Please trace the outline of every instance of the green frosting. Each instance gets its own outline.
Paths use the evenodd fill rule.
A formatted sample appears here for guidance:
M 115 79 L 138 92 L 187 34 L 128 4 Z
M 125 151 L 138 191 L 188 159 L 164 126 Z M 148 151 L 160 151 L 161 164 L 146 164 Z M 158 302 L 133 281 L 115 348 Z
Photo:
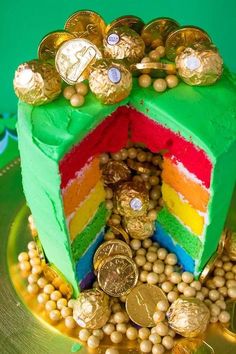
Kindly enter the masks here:
M 75 262 L 81 257 L 90 244 L 91 243 L 92 243 L 94 239 L 105 224 L 108 215 L 108 211 L 105 206 L 105 203 L 102 203 L 99 207 L 94 217 L 84 230 L 76 237 L 72 244 L 72 252 L 73 258 Z
M 193 234 L 178 221 L 166 208 L 163 208 L 158 215 L 157 221 L 161 224 L 168 234 L 172 236 L 173 240 L 181 245 L 185 250 L 193 259 L 197 259 L 202 249 L 202 245 L 200 240 L 199 237 Z
M 86 96 L 86 104 L 80 108 L 74 108 L 62 97 L 44 106 L 33 107 L 19 101 L 18 112 L 18 124 L 19 146 L 21 155 L 23 184 L 26 198 L 35 220 L 45 252 L 50 262 L 54 263 L 73 285 L 76 295 L 78 291 L 74 270 L 74 266 L 69 237 L 64 214 L 60 188 L 59 161 L 67 152 L 119 106 L 128 104 L 175 132 L 180 132 L 184 138 L 205 150 L 214 165 L 212 182 L 210 191 L 212 196 L 208 210 L 209 224 L 206 231 L 203 250 L 197 261 L 198 270 L 202 268 L 217 246 L 226 215 L 235 181 L 236 165 L 236 88 L 232 78 L 226 71 L 222 78 L 215 85 L 207 87 L 192 87 L 180 82 L 178 87 L 159 94 L 151 88 L 146 89 L 138 87 L 136 81 L 130 96 L 119 104 L 107 106 L 102 104 L 90 93 Z

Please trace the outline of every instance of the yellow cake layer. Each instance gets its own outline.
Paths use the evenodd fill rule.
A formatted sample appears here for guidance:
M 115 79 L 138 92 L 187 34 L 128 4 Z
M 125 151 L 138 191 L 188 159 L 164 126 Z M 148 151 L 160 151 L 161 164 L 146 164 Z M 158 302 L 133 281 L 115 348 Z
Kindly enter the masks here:
M 69 222 L 69 229 L 71 240 L 75 240 L 74 239 L 84 228 L 95 213 L 101 202 L 105 200 L 105 193 L 104 189 L 103 184 L 100 180 L 96 185 L 91 191 L 88 196 L 81 204 L 78 208 L 75 213 L 71 218 Z
M 163 181 L 172 187 L 178 192 L 182 194 L 189 202 L 193 207 L 201 211 L 206 212 L 209 199 L 209 191 L 202 186 L 194 180 L 192 180 L 187 176 L 182 173 L 178 168 L 176 164 L 171 162 L 171 160 L 167 158 L 164 158 L 162 177 Z
M 69 216 L 76 208 L 86 197 L 91 190 L 101 178 L 101 172 L 99 168 L 99 158 L 94 158 L 91 162 L 87 163 L 79 172 L 76 178 L 68 184 L 68 185 L 63 191 L 63 200 L 64 208 L 66 216 Z
M 202 235 L 203 231 L 204 223 L 204 217 L 200 215 L 199 214 L 187 201 L 181 199 L 178 193 L 171 187 L 168 184 L 164 183 L 162 185 L 162 191 L 163 199 L 169 210 L 187 226 L 191 229 L 194 234 L 198 235 Z

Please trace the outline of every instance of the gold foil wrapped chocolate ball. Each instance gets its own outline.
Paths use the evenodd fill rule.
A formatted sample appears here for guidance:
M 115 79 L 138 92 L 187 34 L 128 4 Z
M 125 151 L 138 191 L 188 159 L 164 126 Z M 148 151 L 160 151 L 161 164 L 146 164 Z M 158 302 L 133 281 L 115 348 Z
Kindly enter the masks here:
M 222 59 L 217 51 L 213 48 L 208 48 L 200 47 L 198 48 L 187 48 L 176 57 L 176 67 L 179 75 L 182 80 L 186 83 L 190 85 L 197 85 L 201 86 L 210 85 L 216 82 L 221 76 L 223 68 L 223 63 Z
M 152 221 L 145 215 L 143 216 L 137 217 L 133 217 L 125 218 L 124 221 L 124 225 L 130 237 L 135 239 L 144 240 L 144 239 L 152 236 L 153 235 L 155 226 L 153 221 Z
M 173 302 L 167 312 L 168 323 L 171 328 L 179 334 L 185 337 L 196 337 L 201 334 L 205 331 L 208 324 L 210 318 L 210 314 L 209 310 L 205 304 L 201 300 L 194 298 L 188 298 L 182 297 L 184 298 L 180 298 Z
M 117 189 L 115 195 L 116 206 L 118 213 L 126 217 L 137 217 L 145 215 L 148 209 L 149 197 L 148 191 L 145 187 L 144 183 L 131 181 L 132 182 L 126 182 L 121 184 Z
M 93 66 L 89 78 L 89 85 L 91 90 L 102 103 L 107 104 L 113 104 L 119 102 L 125 98 L 130 94 L 132 87 L 132 76 L 130 72 L 124 64 L 117 60 L 106 59 L 102 59 L 97 61 Z
M 130 178 L 131 172 L 127 165 L 123 162 L 119 161 L 113 161 L 111 160 L 103 167 L 102 172 L 103 179 L 105 184 L 115 184 L 122 181 L 126 181 Z
M 53 65 L 43 62 L 36 60 L 31 61 L 20 64 L 16 71 L 13 83 L 15 92 L 17 96 L 22 101 L 32 105 L 40 105 L 45 104 L 55 99 L 61 92 L 61 80 L 60 76 L 55 69 Z
M 96 329 L 100 328 L 105 325 L 109 318 L 111 312 L 110 308 L 109 297 L 102 291 L 98 289 L 91 289 L 80 293 L 79 297 L 76 300 L 73 305 L 73 317 L 74 319 L 80 327 L 91 329 Z
M 140 35 L 130 28 L 126 26 L 120 27 L 111 29 L 107 34 L 103 41 L 104 47 L 104 53 L 105 57 L 116 59 L 126 59 L 130 63 L 136 63 L 140 61 L 144 57 L 145 49 L 145 45 L 143 40 Z
M 227 234 L 225 246 L 225 249 L 227 254 L 230 258 L 231 260 L 236 261 L 236 232 L 233 232 L 229 230 L 228 229 Z

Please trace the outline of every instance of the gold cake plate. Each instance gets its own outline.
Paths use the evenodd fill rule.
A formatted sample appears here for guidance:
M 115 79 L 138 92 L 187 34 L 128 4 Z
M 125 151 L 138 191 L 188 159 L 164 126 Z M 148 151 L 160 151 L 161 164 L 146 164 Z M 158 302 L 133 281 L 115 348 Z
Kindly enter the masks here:
M 45 312 L 33 296 L 28 294 L 26 290 L 25 281 L 21 276 L 20 271 L 17 265 L 17 257 L 20 252 L 26 249 L 28 241 L 31 239 L 27 221 L 29 210 L 26 206 L 21 184 L 21 177 L 20 173 L 19 160 L 17 160 L 3 170 L 0 170 L 0 354 L 44 354 L 48 353 L 53 354 L 63 354 L 75 352 L 80 354 L 93 353 L 104 354 L 107 347 L 112 346 L 108 339 L 101 347 L 102 348 L 90 350 L 83 345 L 79 351 L 78 330 L 66 330 L 63 324 L 52 325 Z M 214 349 L 214 354 L 236 354 L 236 338 L 228 333 L 219 325 L 210 325 L 204 339 L 207 344 Z M 117 346 L 122 354 L 136 354 L 140 352 L 134 343 L 123 340 L 125 341 Z M 207 352 L 198 350 L 195 354 L 202 354 Z

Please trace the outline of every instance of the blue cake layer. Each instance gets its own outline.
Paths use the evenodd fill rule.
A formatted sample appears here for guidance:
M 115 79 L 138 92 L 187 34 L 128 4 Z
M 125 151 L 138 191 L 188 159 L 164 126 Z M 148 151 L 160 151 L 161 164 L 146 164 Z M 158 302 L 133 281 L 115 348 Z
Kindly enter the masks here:
M 182 265 L 183 269 L 183 270 L 188 271 L 194 273 L 195 263 L 194 259 L 181 247 L 176 243 L 174 243 L 172 238 L 171 237 L 158 222 L 157 225 L 156 230 L 153 236 L 153 240 L 158 242 L 161 246 L 165 248 L 170 252 L 171 252 L 175 253 L 178 259 L 178 262 Z
M 94 240 L 86 250 L 84 253 L 77 262 L 76 265 L 76 276 L 77 280 L 83 289 L 88 288 L 92 283 L 94 278 L 92 277 L 90 273 L 93 273 L 93 260 L 94 254 L 97 249 L 103 241 L 104 239 L 104 232 L 105 228 L 102 228 L 95 238 Z

